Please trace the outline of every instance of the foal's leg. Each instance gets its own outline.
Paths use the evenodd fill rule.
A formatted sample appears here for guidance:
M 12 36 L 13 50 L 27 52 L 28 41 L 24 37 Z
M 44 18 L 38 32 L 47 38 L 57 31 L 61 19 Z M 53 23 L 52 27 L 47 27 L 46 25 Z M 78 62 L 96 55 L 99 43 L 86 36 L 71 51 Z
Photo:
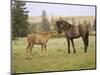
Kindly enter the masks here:
M 26 49 L 26 53 L 28 53 L 28 50 L 30 45 L 28 44 L 27 48 Z
M 47 56 L 46 44 L 44 46 L 44 51 L 45 49 L 44 55 Z
M 41 46 L 41 52 L 43 52 L 43 43 Z
M 26 54 L 29 55 L 29 51 L 30 45 L 29 43 L 26 49 Z
M 45 51 L 46 53 L 46 43 L 44 46 Z
M 74 42 L 72 38 L 71 40 L 72 46 L 75 54 L 76 51 L 74 46 Z
M 32 43 L 31 42 L 30 50 L 30 54 L 32 57 L 32 49 L 34 44 Z
M 68 48 L 68 55 L 70 52 L 70 39 L 67 38 Z

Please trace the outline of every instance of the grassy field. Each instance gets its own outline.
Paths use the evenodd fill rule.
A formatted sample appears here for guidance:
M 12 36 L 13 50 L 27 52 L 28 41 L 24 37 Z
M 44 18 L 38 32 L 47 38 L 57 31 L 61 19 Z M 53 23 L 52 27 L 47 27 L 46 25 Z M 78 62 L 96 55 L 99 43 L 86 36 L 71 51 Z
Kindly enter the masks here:
M 73 55 L 73 50 L 71 45 L 71 54 L 68 54 L 67 51 L 67 43 L 65 38 L 54 38 L 49 40 L 47 46 L 47 52 L 45 53 L 41 52 L 41 46 L 39 45 L 35 45 L 32 52 L 33 53 L 33 57 L 31 59 L 27 59 L 26 50 L 27 43 L 26 38 L 20 38 L 16 41 L 12 41 L 12 72 L 14 73 L 18 73 L 35 72 L 52 71 L 56 71 L 71 70 L 88 69 L 94 69 L 96 65 L 94 64 L 96 63 L 95 58 L 95 38 L 94 36 L 90 36 L 89 38 L 90 42 L 89 40 L 89 45 L 88 50 L 86 54 L 84 52 L 84 46 L 81 38 L 77 39 L 75 39 L 75 44 L 76 52 L 78 53 L 74 54 Z

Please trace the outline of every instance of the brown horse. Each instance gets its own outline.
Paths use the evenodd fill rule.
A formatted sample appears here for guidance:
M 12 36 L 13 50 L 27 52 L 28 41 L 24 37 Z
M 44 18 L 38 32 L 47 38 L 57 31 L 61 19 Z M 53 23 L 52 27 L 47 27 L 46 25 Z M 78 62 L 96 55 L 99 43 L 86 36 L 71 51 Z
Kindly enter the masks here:
M 76 51 L 74 46 L 74 42 L 73 39 L 77 38 L 82 37 L 82 39 L 84 43 L 85 50 L 84 51 L 86 54 L 89 40 L 89 34 L 88 25 L 86 24 L 81 25 L 83 24 L 81 24 L 77 26 L 71 24 L 63 20 L 60 20 L 56 22 L 57 28 L 58 28 L 58 32 L 61 33 L 63 29 L 64 33 L 65 31 L 65 36 L 67 40 L 68 44 L 68 53 L 70 53 L 70 39 L 72 44 L 72 46 L 75 54 Z
M 48 41 L 52 36 L 56 36 L 58 34 L 55 32 L 43 32 L 41 33 L 33 34 L 29 34 L 27 37 L 28 44 L 27 49 L 27 54 L 30 50 L 30 54 L 32 55 L 32 47 L 35 45 L 33 44 L 41 45 L 41 50 L 42 52 L 44 48 L 46 53 L 46 45 Z

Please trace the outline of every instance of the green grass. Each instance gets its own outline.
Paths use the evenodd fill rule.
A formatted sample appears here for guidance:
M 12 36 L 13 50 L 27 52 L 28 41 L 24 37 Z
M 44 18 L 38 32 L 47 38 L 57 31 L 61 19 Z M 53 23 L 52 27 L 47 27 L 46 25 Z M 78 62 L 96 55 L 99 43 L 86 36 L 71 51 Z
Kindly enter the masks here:
M 89 40 L 89 45 L 88 50 L 86 54 L 84 52 L 84 47 L 83 42 L 81 38 L 77 39 L 75 39 L 75 44 L 76 52 L 78 53 L 74 54 L 73 55 L 73 50 L 71 45 L 71 54 L 68 54 L 67 51 L 68 50 L 67 47 L 67 43 L 65 38 L 58 38 L 50 39 L 47 44 L 47 52 L 45 53 L 41 52 L 41 46 L 39 45 L 35 45 L 32 51 L 33 55 L 32 58 L 28 59 L 27 60 L 27 56 L 25 52 L 26 52 L 27 43 L 26 38 L 19 38 L 18 40 L 14 41 L 12 41 L 12 72 L 14 73 L 18 73 L 35 72 L 52 71 L 70 70 L 72 70 L 87 69 L 91 69 L 95 68 L 96 65 L 95 64 L 96 60 L 95 62 L 95 38 L 94 36 L 90 36 L 89 38 L 90 42 Z

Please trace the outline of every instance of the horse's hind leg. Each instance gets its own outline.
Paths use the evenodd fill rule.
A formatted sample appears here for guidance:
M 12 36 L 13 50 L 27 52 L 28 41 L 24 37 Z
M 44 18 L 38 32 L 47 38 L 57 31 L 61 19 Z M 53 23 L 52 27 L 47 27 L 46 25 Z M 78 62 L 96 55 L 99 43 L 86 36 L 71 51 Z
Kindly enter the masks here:
M 71 40 L 72 46 L 75 54 L 76 51 L 74 46 L 74 42 L 72 38 Z
M 70 52 L 70 41 L 67 37 L 68 49 L 68 55 Z
M 47 55 L 46 44 L 44 44 L 44 47 L 45 53 L 44 53 L 46 57 Z
M 85 36 L 85 41 L 86 39 L 85 44 L 85 54 L 87 52 L 88 44 L 89 39 L 88 36 Z
M 86 53 L 87 52 L 88 42 L 88 38 L 84 37 L 82 37 L 84 44 L 85 47 L 84 52 Z

